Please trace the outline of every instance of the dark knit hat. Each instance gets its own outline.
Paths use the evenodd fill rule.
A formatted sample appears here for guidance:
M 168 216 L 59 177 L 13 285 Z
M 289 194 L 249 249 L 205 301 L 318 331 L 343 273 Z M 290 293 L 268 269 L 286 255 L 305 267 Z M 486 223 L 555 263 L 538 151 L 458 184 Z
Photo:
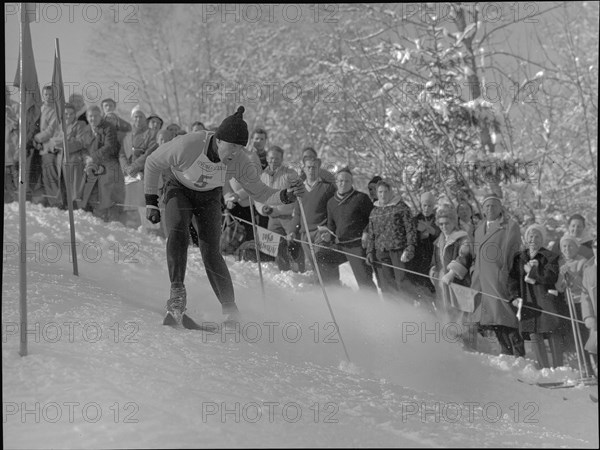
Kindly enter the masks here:
M 383 179 L 379 176 L 375 176 L 369 181 L 368 185 L 375 184 L 376 184 Z
M 243 119 L 243 114 L 245 110 L 244 106 L 239 106 L 236 113 L 224 119 L 215 134 L 215 137 L 220 140 L 231 143 L 246 146 L 248 142 L 249 134 L 247 124 Z

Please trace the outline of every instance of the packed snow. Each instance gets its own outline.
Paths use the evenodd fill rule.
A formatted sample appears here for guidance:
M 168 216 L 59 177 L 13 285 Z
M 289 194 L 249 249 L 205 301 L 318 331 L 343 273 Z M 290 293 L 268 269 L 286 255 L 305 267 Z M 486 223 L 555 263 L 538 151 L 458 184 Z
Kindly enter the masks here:
M 578 374 L 569 367 L 539 371 L 532 360 L 484 353 L 466 353 L 455 339 L 456 326 L 444 324 L 406 298 L 390 302 L 358 292 L 349 267 L 342 266 L 343 288 L 326 290 L 339 328 L 337 333 L 320 287 L 312 283 L 311 274 L 280 273 L 272 263 L 263 263 L 264 297 L 256 265 L 226 257 L 244 321 L 237 330 L 224 330 L 214 334 L 166 327 L 161 324 L 169 289 L 164 240 L 116 223 L 105 223 L 81 211 L 74 212 L 79 276 L 73 275 L 69 246 L 68 212 L 27 204 L 27 262 L 28 356 L 19 356 L 19 236 L 18 203 L 4 206 L 2 306 L 3 438 L 4 448 L 325 447 L 385 446 L 396 447 L 598 447 L 598 408 L 589 395 L 597 396 L 597 386 L 550 390 L 523 382 L 575 379 Z M 190 247 L 186 280 L 189 314 L 198 321 L 222 321 L 220 306 L 208 282 L 198 248 Z M 494 351 L 494 343 L 481 338 L 480 345 Z M 345 344 L 351 361 L 346 358 L 340 336 Z

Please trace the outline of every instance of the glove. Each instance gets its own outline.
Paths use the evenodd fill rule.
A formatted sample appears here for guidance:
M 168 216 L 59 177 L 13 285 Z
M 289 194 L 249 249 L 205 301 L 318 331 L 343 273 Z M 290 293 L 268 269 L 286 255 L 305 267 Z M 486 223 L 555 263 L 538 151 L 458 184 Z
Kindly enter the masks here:
M 99 169 L 99 166 L 95 163 L 88 163 L 85 167 L 85 172 L 88 177 L 94 177 L 98 175 L 97 173 Z
M 125 166 L 125 170 L 126 174 L 132 177 L 133 177 L 140 171 L 132 164 Z
M 158 224 L 161 220 L 160 210 L 158 206 L 158 195 L 147 194 L 145 195 L 146 203 L 146 217 L 150 222 L 154 224 Z
M 368 244 L 368 235 L 367 233 L 363 233 L 361 237 L 361 245 L 363 249 L 366 249 Z
M 454 279 L 455 275 L 453 271 L 451 269 L 449 272 L 444 275 L 441 279 L 441 280 L 444 284 L 449 285 Z
M 323 242 L 327 242 L 327 243 L 331 242 L 331 235 L 328 231 L 321 233 L 321 239 Z
M 401 256 L 401 262 L 405 263 L 410 261 L 414 256 L 414 246 L 410 245 L 403 251 L 403 252 Z
M 585 326 L 589 329 L 595 331 L 596 331 L 597 327 L 596 319 L 593 317 L 587 317 L 585 320 Z
M 267 205 L 263 205 L 262 210 L 262 214 L 265 215 L 269 216 L 268 215 L 272 214 L 273 210 L 273 209 L 271 206 Z
M 306 190 L 303 181 L 300 179 L 296 179 L 296 180 L 292 182 L 290 186 L 287 190 L 288 195 L 292 195 L 296 197 L 296 198 L 301 197 L 305 194 Z
M 370 253 L 366 255 L 366 261 L 367 265 L 372 266 L 374 262 L 374 258 L 372 253 Z
M 293 242 L 295 238 L 295 233 L 291 232 L 293 233 L 288 233 L 285 237 L 285 239 L 289 242 Z

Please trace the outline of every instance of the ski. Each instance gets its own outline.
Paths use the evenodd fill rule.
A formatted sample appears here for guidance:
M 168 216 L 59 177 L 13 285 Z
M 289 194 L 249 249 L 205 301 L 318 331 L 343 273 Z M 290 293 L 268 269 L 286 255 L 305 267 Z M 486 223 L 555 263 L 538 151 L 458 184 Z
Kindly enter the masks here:
M 536 386 L 544 388 L 552 389 L 563 388 L 570 388 L 575 387 L 578 383 L 568 383 L 563 381 L 549 382 L 529 382 L 521 379 L 517 379 L 519 382 L 531 385 L 532 386 Z
M 182 319 L 182 326 L 187 329 L 194 330 L 200 330 L 209 332 L 213 333 L 217 333 L 220 328 L 217 323 L 213 322 L 203 322 L 199 324 L 186 314 L 183 314 Z
M 213 333 L 217 333 L 220 329 L 217 323 L 211 322 L 203 322 L 199 324 L 186 314 L 181 315 L 181 323 L 176 318 L 171 312 L 167 312 L 163 321 L 163 325 L 169 326 L 177 328 L 180 323 L 184 329 L 195 330 L 199 330 L 208 332 Z
M 577 386 L 581 384 L 588 386 L 597 385 L 597 379 L 584 379 L 572 381 L 566 381 L 544 382 L 529 382 L 521 379 L 517 379 L 518 381 L 526 384 L 533 385 L 544 388 L 551 389 L 572 388 Z

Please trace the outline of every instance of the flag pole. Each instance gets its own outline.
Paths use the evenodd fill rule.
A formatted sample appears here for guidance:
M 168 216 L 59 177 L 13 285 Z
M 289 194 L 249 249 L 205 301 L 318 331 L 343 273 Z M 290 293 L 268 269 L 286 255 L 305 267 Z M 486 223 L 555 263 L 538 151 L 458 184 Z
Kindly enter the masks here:
M 54 77 L 53 83 L 58 85 L 53 87 L 54 92 L 58 94 L 54 101 L 59 103 L 58 105 L 60 113 L 58 117 L 60 121 L 63 134 L 63 161 L 61 169 L 65 177 L 66 185 L 71 244 L 71 250 L 73 269 L 73 274 L 78 277 L 78 264 L 75 237 L 74 212 L 73 209 L 73 197 L 71 173 L 71 168 L 69 162 L 68 139 L 67 140 L 66 124 L 64 118 L 64 92 L 63 87 L 61 63 L 59 45 L 59 39 L 55 37 L 55 48 L 56 56 L 55 60 Z
M 26 87 L 24 83 L 24 59 L 23 44 L 24 22 L 26 19 L 23 12 L 26 4 L 20 3 L 21 9 L 19 35 L 20 57 L 19 61 L 20 73 L 20 101 L 19 124 L 20 143 L 19 164 L 19 241 L 20 249 L 19 254 L 20 258 L 19 265 L 19 302 L 20 324 L 20 347 L 19 352 L 20 356 L 26 356 L 28 352 L 27 343 L 27 289 L 26 266 L 26 201 L 27 179 L 27 153 L 26 149 L 27 133 L 27 123 L 26 116 L 27 112 L 26 97 Z

